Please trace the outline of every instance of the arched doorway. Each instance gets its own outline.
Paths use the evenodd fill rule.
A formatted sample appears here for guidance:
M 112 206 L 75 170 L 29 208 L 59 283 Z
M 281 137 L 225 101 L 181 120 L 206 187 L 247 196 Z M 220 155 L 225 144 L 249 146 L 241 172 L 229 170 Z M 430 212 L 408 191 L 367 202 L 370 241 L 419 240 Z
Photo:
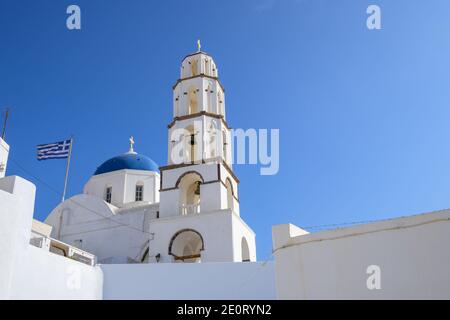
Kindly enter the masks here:
M 250 262 L 250 257 L 249 248 L 247 240 L 246 240 L 244 236 L 241 241 L 241 246 L 242 258 L 242 262 Z
M 169 245 L 169 255 L 173 256 L 175 262 L 196 263 L 201 261 L 201 253 L 204 249 L 204 244 L 203 239 L 200 233 L 195 230 L 191 229 L 183 229 L 185 230 L 178 231 L 172 238 Z
M 179 188 L 179 192 L 180 196 L 179 200 L 180 210 L 182 215 L 195 214 L 200 212 L 200 203 L 201 195 L 200 191 L 203 180 L 202 176 L 198 173 L 194 171 L 190 171 L 181 176 L 178 181 L 176 186 Z

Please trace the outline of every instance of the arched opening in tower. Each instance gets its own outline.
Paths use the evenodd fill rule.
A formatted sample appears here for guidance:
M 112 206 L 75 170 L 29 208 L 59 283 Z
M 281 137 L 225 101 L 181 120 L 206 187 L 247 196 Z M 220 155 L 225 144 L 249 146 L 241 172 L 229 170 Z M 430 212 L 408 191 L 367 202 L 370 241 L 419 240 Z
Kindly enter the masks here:
M 203 180 L 199 174 L 195 172 L 191 172 L 184 175 L 179 181 L 178 186 L 180 194 L 180 207 L 181 215 L 196 214 L 200 212 L 200 205 L 201 193 L 200 191 Z
M 199 74 L 198 67 L 198 60 L 192 60 L 191 63 L 191 75 L 193 76 L 197 76 Z
M 248 243 L 245 237 L 242 237 L 241 243 L 242 261 L 243 262 L 250 262 L 250 256 Z
M 193 114 L 198 113 L 198 105 L 197 90 L 195 87 L 191 86 L 188 91 L 188 113 L 189 115 Z
M 191 125 L 185 128 L 185 143 L 184 147 L 185 161 L 187 163 L 192 163 L 196 161 L 197 159 L 197 139 L 195 129 L 193 125 Z
M 169 254 L 173 256 L 174 262 L 196 263 L 201 262 L 201 253 L 204 249 L 204 244 L 203 239 L 200 233 L 195 230 L 191 229 L 185 229 L 176 233 L 172 238 L 169 245 Z

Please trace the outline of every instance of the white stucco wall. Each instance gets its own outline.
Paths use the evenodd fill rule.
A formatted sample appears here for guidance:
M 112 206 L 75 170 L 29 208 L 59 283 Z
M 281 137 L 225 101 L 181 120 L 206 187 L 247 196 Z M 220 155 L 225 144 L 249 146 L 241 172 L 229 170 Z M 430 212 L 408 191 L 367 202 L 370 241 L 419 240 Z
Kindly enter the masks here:
M 0 178 L 0 299 L 9 299 L 14 271 L 21 262 L 18 257 L 18 253 L 27 249 L 29 240 L 34 207 L 35 187 L 31 182 L 16 176 L 11 176 L 4 178 Z
M 153 204 L 159 202 L 159 196 L 160 180 L 159 173 L 155 172 L 140 170 L 133 170 L 125 169 L 92 176 L 83 188 L 83 193 L 95 196 L 104 200 L 107 187 L 112 187 L 112 200 L 111 202 L 114 206 L 121 207 L 125 204 L 135 202 L 135 194 L 136 184 L 139 183 L 143 185 L 143 202 Z
M 114 263 L 118 261 L 125 262 L 129 258 L 135 260 L 140 260 L 141 256 L 151 237 L 148 231 L 150 220 L 156 218 L 158 205 L 147 205 L 143 202 L 140 206 L 126 207 L 121 209 L 113 207 L 100 198 L 93 195 L 81 194 L 73 197 L 57 206 L 47 218 L 45 222 L 53 227 L 51 236 L 68 244 L 73 245 L 96 255 L 99 262 L 105 262 Z M 59 217 L 63 214 L 62 221 Z
M 21 254 L 19 260 L 14 271 L 10 295 L 9 299 L 55 299 L 59 300 L 72 299 L 80 299 L 85 300 L 98 299 L 102 299 L 103 287 L 103 276 L 102 271 L 99 266 L 94 267 L 63 257 L 30 245 L 25 252 Z
M 156 219 L 151 221 L 150 226 L 150 233 L 154 234 L 154 238 L 150 242 L 150 252 L 151 256 L 160 253 L 162 263 L 173 262 L 173 257 L 168 254 L 169 245 L 171 240 L 177 232 L 187 229 L 192 229 L 201 234 L 204 242 L 204 249 L 201 253 L 201 258 L 202 262 L 237 262 L 242 261 L 241 250 L 241 241 L 242 237 L 246 238 L 249 244 L 251 260 L 256 262 L 256 255 L 255 234 L 245 223 L 240 217 L 228 210 L 215 211 L 217 212 L 204 213 Z
M 266 263 L 210 263 L 176 264 L 167 263 L 153 264 L 115 265 L 101 265 L 104 275 L 104 299 L 225 299 L 275 299 L 274 267 L 272 262 Z
M 98 267 L 94 268 L 29 245 L 34 207 L 35 187 L 31 182 L 15 176 L 0 178 L 0 299 L 100 299 L 102 295 L 102 280 L 101 271 Z M 72 279 L 75 273 L 79 273 L 79 287 L 74 290 L 68 287 L 68 280 Z
M 408 217 L 347 228 L 308 234 L 301 229 L 284 225 L 274 226 L 273 231 L 276 271 L 277 295 L 279 299 L 450 299 L 450 252 L 447 247 L 450 240 L 450 210 Z M 379 266 L 381 289 L 368 290 L 367 281 L 372 274 L 367 274 L 367 268 L 372 265 Z

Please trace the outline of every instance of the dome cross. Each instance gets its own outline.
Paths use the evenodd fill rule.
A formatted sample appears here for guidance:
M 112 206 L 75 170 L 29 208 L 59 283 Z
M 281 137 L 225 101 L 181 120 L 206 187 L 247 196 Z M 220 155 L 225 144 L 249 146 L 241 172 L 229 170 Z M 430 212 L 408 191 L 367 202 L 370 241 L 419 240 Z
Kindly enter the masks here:
M 129 152 L 132 153 L 134 152 L 134 145 L 135 143 L 134 138 L 132 135 L 129 139 L 130 147 Z

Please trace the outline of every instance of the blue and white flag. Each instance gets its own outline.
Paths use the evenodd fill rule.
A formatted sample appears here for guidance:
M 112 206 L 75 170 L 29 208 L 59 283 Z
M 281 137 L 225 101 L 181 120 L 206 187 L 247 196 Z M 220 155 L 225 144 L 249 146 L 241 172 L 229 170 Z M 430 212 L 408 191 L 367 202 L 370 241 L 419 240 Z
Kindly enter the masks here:
M 37 158 L 40 162 L 42 160 L 55 159 L 61 159 L 68 158 L 70 150 L 71 144 L 71 139 L 63 141 L 54 143 L 38 145 L 37 148 Z

